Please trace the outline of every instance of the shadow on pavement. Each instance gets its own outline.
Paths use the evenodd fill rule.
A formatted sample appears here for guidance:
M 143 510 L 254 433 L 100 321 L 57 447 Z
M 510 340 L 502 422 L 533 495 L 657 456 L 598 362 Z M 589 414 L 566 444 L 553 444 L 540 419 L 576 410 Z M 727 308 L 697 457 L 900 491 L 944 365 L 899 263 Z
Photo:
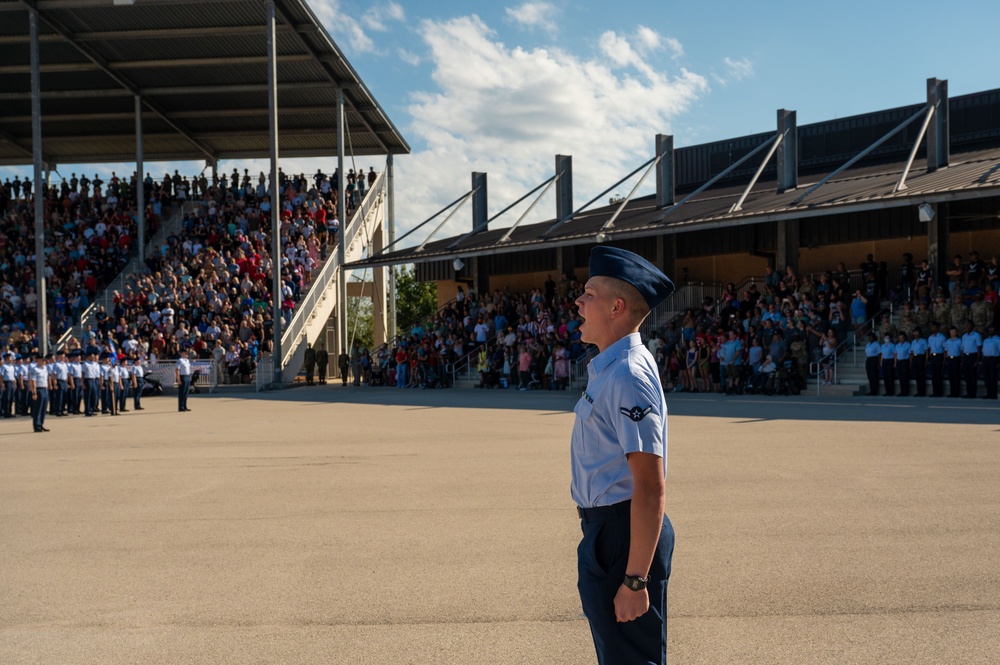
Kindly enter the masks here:
M 890 422 L 957 424 L 1000 424 L 1000 401 L 980 399 L 853 397 L 827 398 L 804 395 L 794 396 L 727 396 L 715 394 L 669 394 L 667 400 L 670 416 L 681 416 L 735 418 L 748 425 L 780 420 Z M 258 393 L 221 391 L 212 396 L 202 395 L 197 397 L 283 401 L 313 407 L 331 403 L 406 406 L 416 409 L 445 408 L 500 409 L 546 411 L 556 414 L 572 412 L 580 391 L 533 391 L 457 389 L 423 390 L 343 386 L 330 384 L 325 386 L 301 387 Z

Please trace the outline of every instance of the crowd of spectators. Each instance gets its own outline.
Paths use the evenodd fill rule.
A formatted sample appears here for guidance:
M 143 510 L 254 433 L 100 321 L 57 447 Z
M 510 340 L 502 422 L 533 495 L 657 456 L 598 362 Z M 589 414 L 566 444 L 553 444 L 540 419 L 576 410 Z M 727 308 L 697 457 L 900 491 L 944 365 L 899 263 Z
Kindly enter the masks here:
M 876 263 L 870 253 L 852 275 L 842 261 L 835 269 L 815 275 L 798 275 L 789 266 L 782 275 L 769 268 L 760 283 L 752 282 L 739 293 L 731 282 L 717 301 L 708 298 L 700 309 L 687 311 L 679 325 L 673 322 L 648 343 L 662 369 L 666 390 L 695 392 L 794 391 L 803 387 L 811 367 L 820 369 L 818 379 L 827 385 L 834 382 L 833 365 L 840 345 L 879 314 L 885 306 L 892 310 L 871 325 L 884 335 L 912 337 L 917 328 L 927 335 L 933 323 L 945 330 L 954 325 L 959 332 L 968 324 L 983 337 L 997 321 L 1000 284 L 1000 260 L 994 256 L 988 264 L 973 250 L 967 262 L 957 255 L 943 279 L 936 279 L 926 260 L 916 267 L 910 254 L 903 255 L 897 279 L 891 279 L 886 262 Z
M 69 349 L 107 340 L 117 348 L 133 349 L 151 362 L 193 354 L 200 359 L 214 359 L 224 371 L 223 380 L 248 382 L 260 355 L 272 348 L 271 287 L 271 195 L 264 173 L 255 178 L 236 172 L 208 180 L 203 174 L 189 179 L 176 172 L 155 183 L 148 174 L 145 183 L 152 215 L 166 202 L 196 201 L 185 206 L 181 227 L 159 246 L 151 247 L 142 270 L 125 276 L 123 289 L 112 294 L 111 312 L 99 307 L 93 324 L 85 330 L 81 339 L 70 340 Z M 336 172 L 330 176 L 319 170 L 313 177 L 280 175 L 281 295 L 283 320 L 291 320 L 297 303 L 310 286 L 314 271 L 325 259 L 338 234 Z M 105 281 L 118 273 L 134 247 L 135 228 L 102 193 L 99 178 L 84 184 L 74 177 L 63 184 L 83 214 L 73 233 L 90 241 L 96 257 L 112 256 L 108 263 L 98 262 Z M 16 190 L 13 182 L 4 231 L 9 238 L 7 219 L 20 242 L 9 255 L 27 294 L 33 286 L 33 263 L 27 259 L 27 248 L 33 253 L 32 227 L 23 220 L 30 214 L 30 193 L 20 181 Z M 369 173 L 347 173 L 345 206 L 349 214 L 377 176 L 372 168 Z M 62 307 L 77 317 L 90 301 L 62 304 L 58 296 L 66 281 L 63 273 L 54 269 L 49 284 L 56 297 L 52 303 L 58 322 Z M 14 326 L 30 330 L 31 318 L 24 296 L 13 298 L 19 308 L 8 307 L 5 286 L 5 311 Z M 92 300 L 100 285 L 75 264 L 68 271 L 75 289 L 87 283 L 86 297 Z M 107 191 L 117 191 L 125 202 L 129 186 L 113 175 Z M 34 340 L 11 336 L 0 343 L 30 347 Z M 53 232 L 61 228 L 62 214 L 53 222 Z M 78 250 L 67 242 L 67 254 Z M 92 210 L 101 210 L 101 216 L 89 215 Z M 63 261 L 49 259 L 58 268 Z
M 814 275 L 800 275 L 788 267 L 780 274 L 771 268 L 740 291 L 730 282 L 719 299 L 710 299 L 653 334 L 647 343 L 661 370 L 665 390 L 677 392 L 797 392 L 803 389 L 810 372 L 817 372 L 819 382 L 834 383 L 833 363 L 845 340 L 867 326 L 895 336 L 923 327 L 925 336 L 931 323 L 962 329 L 967 321 L 983 335 L 996 322 L 1000 261 L 981 262 L 974 251 L 966 263 L 956 256 L 955 266 L 939 284 L 926 264 L 915 266 L 910 255 L 904 255 L 898 277 L 891 279 L 886 262 L 876 263 L 870 253 L 854 272 L 841 261 L 835 269 Z M 432 319 L 392 342 L 372 351 L 356 348 L 343 362 L 358 384 L 371 382 L 410 388 L 448 385 L 449 370 L 467 359 L 478 372 L 482 388 L 504 387 L 523 390 L 564 388 L 569 381 L 569 365 L 586 351 L 579 335 L 575 300 L 584 286 L 565 273 L 557 283 L 550 276 L 542 287 L 515 294 L 506 289 L 480 295 L 459 287 L 455 298 Z M 885 308 L 891 310 L 882 318 L 876 316 Z
M 49 336 L 56 338 L 77 322 L 102 287 L 113 279 L 136 251 L 137 216 L 134 178 L 124 180 L 113 173 L 106 183 L 98 176 L 77 178 L 75 174 L 69 179 L 43 189 L 45 270 Z M 0 186 L 0 335 L 0 343 L 27 354 L 37 345 L 38 281 L 36 277 L 34 183 L 16 177 L 12 182 L 9 178 Z M 149 186 L 144 210 L 146 228 L 153 232 L 157 227 L 166 197 L 158 186 Z
M 579 320 L 575 300 L 583 291 L 583 284 L 565 272 L 557 281 L 550 275 L 541 286 L 520 293 L 500 288 L 482 295 L 459 285 L 455 298 L 428 320 L 415 326 L 395 339 L 373 351 L 357 348 L 342 363 L 353 375 L 355 384 L 389 385 L 401 388 L 444 387 L 450 385 L 453 369 L 469 362 L 481 388 L 538 389 L 565 389 L 569 384 L 571 362 L 584 354 L 586 345 L 580 340 Z

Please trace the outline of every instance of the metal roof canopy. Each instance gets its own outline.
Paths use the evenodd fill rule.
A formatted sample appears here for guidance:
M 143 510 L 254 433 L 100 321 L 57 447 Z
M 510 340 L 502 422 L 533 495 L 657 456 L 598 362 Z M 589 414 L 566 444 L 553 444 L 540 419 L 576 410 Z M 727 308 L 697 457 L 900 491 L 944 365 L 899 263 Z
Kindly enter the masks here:
M 607 231 L 608 240 L 642 238 L 699 230 L 718 229 L 743 224 L 802 219 L 930 203 L 957 201 L 1000 196 L 1000 147 L 954 154 L 949 168 L 932 172 L 911 174 L 906 190 L 898 190 L 897 185 L 907 166 L 906 161 L 847 169 L 807 202 L 796 203 L 795 199 L 815 183 L 807 181 L 798 188 L 778 193 L 775 180 L 760 181 L 747 192 L 745 184 L 711 188 L 664 215 L 664 209 L 657 206 L 655 194 L 629 200 L 621 213 L 617 204 L 576 213 L 571 224 L 564 225 L 551 235 L 545 233 L 556 219 L 517 228 L 505 242 L 500 241 L 508 229 L 500 228 L 473 235 L 459 247 L 454 246 L 455 238 L 431 241 L 421 252 L 411 247 L 350 264 L 350 268 L 411 263 L 497 254 L 516 253 L 539 249 L 594 243 L 597 235 L 604 232 L 607 221 L 618 214 L 612 233 Z M 732 210 L 743 195 L 746 201 L 740 210 Z
M 262 0 L 139 0 L 133 5 L 115 5 L 113 0 L 0 0 L 0 166 L 32 163 L 29 6 L 37 7 L 39 23 L 43 157 L 48 164 L 136 161 L 135 96 L 142 98 L 143 151 L 149 161 L 260 158 L 269 156 L 267 10 Z M 337 93 L 343 89 L 350 144 L 346 151 L 357 155 L 408 154 L 410 148 L 304 0 L 275 0 L 281 158 L 337 155 Z

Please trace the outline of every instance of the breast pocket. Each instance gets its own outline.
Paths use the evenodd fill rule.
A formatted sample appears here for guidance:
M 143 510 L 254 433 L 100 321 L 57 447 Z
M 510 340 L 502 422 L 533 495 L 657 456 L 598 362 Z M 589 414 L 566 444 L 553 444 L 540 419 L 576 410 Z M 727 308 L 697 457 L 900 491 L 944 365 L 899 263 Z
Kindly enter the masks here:
M 580 421 L 589 419 L 593 410 L 593 403 L 585 398 L 581 398 L 574 409 L 574 412 Z

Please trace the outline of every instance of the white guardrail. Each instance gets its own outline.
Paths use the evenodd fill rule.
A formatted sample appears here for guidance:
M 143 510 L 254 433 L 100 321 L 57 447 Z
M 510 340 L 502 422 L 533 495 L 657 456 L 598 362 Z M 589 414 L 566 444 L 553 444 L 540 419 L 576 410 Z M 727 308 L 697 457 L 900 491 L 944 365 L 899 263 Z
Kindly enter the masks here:
M 214 360 L 195 360 L 190 363 L 193 377 L 192 386 L 214 392 L 218 385 L 218 366 Z M 175 386 L 175 374 L 176 362 L 172 360 L 162 360 L 146 367 L 146 375 L 161 383 L 164 387 Z
M 286 365 L 296 352 L 297 342 L 305 330 L 314 309 L 335 277 L 339 267 L 339 253 L 334 245 L 327 259 L 303 300 L 296 304 L 295 312 L 282 335 L 282 366 Z M 386 171 L 383 169 L 360 206 L 354 213 L 349 222 L 341 228 L 341 236 L 337 242 L 347 242 L 345 253 L 348 262 L 352 261 L 351 250 L 359 232 L 374 207 L 382 202 L 380 195 Z

